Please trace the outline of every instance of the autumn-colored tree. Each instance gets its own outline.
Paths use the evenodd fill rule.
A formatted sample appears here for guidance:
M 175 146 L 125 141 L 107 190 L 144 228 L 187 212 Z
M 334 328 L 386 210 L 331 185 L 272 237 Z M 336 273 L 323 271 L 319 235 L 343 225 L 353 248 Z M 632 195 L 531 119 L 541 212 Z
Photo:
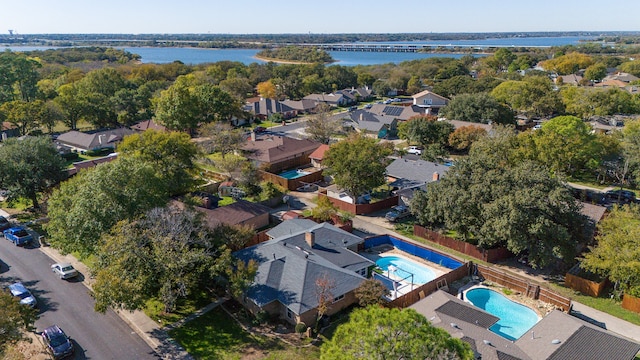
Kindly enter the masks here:
M 475 126 L 464 126 L 457 129 L 452 133 L 449 136 L 448 142 L 450 146 L 456 150 L 461 151 L 468 151 L 472 144 L 476 141 L 481 137 L 487 135 L 487 131 L 481 127 Z
M 269 81 L 262 82 L 258 84 L 257 84 L 256 88 L 259 95 L 263 98 L 268 99 L 272 99 L 276 97 L 276 87 L 272 81 L 268 80 Z
M 567 54 L 548 60 L 542 62 L 541 64 L 544 69 L 557 72 L 558 74 L 563 75 L 573 74 L 581 69 L 585 69 L 593 64 L 594 60 L 588 55 L 576 52 L 572 52 Z
M 319 321 L 327 312 L 330 308 L 330 305 L 333 303 L 334 297 L 333 291 L 336 287 L 335 280 L 326 273 L 322 273 L 317 277 L 315 281 L 316 291 L 316 298 L 318 302 L 317 309 L 317 321 Z
M 371 278 L 362 282 L 360 286 L 355 290 L 355 295 L 358 300 L 360 306 L 365 307 L 372 305 L 377 305 L 381 304 L 386 300 L 382 297 L 390 295 L 390 291 L 381 281 Z

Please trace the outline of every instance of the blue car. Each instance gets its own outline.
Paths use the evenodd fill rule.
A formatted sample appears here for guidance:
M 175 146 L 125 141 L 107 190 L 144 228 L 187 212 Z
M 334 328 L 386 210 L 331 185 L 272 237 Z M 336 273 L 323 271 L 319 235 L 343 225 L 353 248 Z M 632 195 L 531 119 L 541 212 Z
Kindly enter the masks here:
M 37 300 L 23 284 L 17 281 L 16 283 L 9 285 L 8 288 L 12 295 L 19 298 L 21 304 L 26 305 L 32 308 L 37 307 Z
M 32 242 L 33 238 L 31 234 L 21 227 L 13 227 L 3 231 L 3 233 L 6 239 L 13 242 L 16 246 L 20 245 L 24 245 Z

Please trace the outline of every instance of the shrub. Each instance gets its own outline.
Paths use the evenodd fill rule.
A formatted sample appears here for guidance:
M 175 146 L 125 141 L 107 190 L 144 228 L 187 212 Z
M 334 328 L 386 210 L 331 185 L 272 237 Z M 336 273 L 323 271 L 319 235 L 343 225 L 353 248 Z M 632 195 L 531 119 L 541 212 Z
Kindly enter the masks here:
M 256 321 L 260 324 L 262 324 L 267 323 L 270 317 L 269 313 L 267 311 L 261 310 L 255 315 Z
M 89 156 L 95 157 L 98 156 L 105 156 L 113 152 L 114 149 L 110 148 L 100 148 L 102 149 L 90 150 L 86 151 L 86 155 Z
M 512 290 L 505 288 L 502 290 L 505 295 L 511 295 L 513 293 Z
M 78 159 L 79 156 L 77 152 L 71 152 L 67 153 L 61 154 L 61 157 L 64 159 L 68 161 Z
M 300 322 L 296 324 L 295 328 L 295 332 L 299 334 L 303 334 L 306 330 L 307 329 L 307 325 L 305 323 L 301 322 Z

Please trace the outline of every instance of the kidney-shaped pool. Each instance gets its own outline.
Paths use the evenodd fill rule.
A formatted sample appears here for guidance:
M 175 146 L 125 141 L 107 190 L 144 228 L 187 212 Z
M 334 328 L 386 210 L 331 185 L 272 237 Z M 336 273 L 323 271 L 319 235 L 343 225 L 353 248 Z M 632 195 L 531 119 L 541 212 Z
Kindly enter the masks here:
M 516 302 L 512 301 L 498 292 L 484 288 L 477 288 L 466 291 L 465 298 L 474 305 L 501 319 L 488 329 L 510 340 L 517 340 L 538 322 L 539 318 L 536 312 L 529 308 Z

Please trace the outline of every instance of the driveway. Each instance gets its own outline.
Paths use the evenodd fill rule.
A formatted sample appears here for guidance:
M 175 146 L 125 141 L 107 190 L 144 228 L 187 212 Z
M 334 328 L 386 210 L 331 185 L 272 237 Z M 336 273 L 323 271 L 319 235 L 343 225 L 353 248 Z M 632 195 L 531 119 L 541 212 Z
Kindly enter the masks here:
M 0 236 L 0 285 L 4 286 L 15 281 L 21 281 L 37 297 L 40 316 L 35 325 L 38 332 L 53 324 L 58 324 L 72 339 L 76 348 L 75 359 L 158 359 L 153 350 L 125 323 L 111 309 L 104 314 L 96 313 L 93 308 L 94 302 L 87 289 L 82 283 L 82 277 L 89 274 L 81 274 L 79 278 L 68 281 L 61 280 L 49 270 L 54 261 L 39 250 L 37 246 L 17 247 Z

